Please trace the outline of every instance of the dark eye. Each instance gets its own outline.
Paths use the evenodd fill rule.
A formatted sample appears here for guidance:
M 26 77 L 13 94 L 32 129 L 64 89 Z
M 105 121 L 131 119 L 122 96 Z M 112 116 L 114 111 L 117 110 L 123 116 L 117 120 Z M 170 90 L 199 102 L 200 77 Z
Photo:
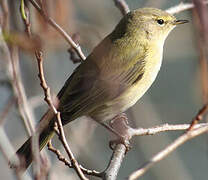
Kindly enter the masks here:
M 162 19 L 158 19 L 157 22 L 159 25 L 163 25 L 164 24 L 164 20 Z

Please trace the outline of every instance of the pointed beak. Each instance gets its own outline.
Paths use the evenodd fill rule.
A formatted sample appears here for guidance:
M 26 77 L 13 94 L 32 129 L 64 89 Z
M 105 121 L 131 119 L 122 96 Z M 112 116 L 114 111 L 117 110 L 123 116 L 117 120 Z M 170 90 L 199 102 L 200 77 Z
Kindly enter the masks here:
M 177 25 L 186 23 L 190 22 L 187 20 L 177 20 L 173 22 L 173 25 Z

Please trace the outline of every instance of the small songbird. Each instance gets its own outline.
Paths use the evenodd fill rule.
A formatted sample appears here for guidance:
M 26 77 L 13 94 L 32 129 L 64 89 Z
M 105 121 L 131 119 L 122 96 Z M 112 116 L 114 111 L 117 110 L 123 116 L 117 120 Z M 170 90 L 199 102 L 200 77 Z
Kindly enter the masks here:
M 164 42 L 170 32 L 176 25 L 188 22 L 187 20 L 177 20 L 173 15 L 161 10 L 153 8 L 141 8 L 130 12 L 124 16 L 114 30 L 98 44 L 86 59 L 78 66 L 57 95 L 59 102 L 57 109 L 61 114 L 61 120 L 64 125 L 82 116 L 88 116 L 98 122 L 102 122 L 113 119 L 117 115 L 125 111 L 137 102 L 149 88 L 154 81 L 160 69 L 162 61 Z M 36 132 L 40 134 L 39 139 L 40 151 L 54 135 L 54 125 L 56 118 L 52 110 L 48 110 L 39 123 Z M 31 137 L 23 144 L 17 152 L 17 156 L 25 158 L 25 169 L 29 166 L 32 161 L 31 144 Z

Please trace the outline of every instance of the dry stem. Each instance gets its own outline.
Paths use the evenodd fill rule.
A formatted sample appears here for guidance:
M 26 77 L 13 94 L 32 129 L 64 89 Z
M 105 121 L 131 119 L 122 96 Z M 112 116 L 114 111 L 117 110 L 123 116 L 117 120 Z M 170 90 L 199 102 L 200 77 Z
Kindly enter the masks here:
M 36 57 L 38 62 L 39 76 L 41 84 L 42 89 L 43 88 L 45 96 L 45 100 L 53 112 L 56 116 L 57 118 L 57 122 L 59 133 L 59 138 L 63 145 L 71 161 L 71 163 L 73 166 L 79 177 L 84 180 L 87 180 L 79 166 L 79 165 L 74 156 L 71 150 L 70 149 L 65 137 L 63 128 L 60 115 L 60 112 L 58 112 L 54 105 L 52 101 L 50 90 L 50 89 L 47 84 L 44 76 L 43 63 L 42 52 L 38 51 L 40 52 L 36 52 Z

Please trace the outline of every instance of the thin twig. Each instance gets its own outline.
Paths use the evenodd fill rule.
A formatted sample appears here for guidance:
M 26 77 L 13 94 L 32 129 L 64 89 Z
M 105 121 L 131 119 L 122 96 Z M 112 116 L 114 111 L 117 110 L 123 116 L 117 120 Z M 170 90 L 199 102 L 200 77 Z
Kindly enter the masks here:
M 47 145 L 48 146 L 48 150 L 52 151 L 55 155 L 56 153 L 57 158 L 67 166 L 70 168 L 74 168 L 73 167 L 70 161 L 63 156 L 59 150 L 53 147 L 51 140 L 50 140 Z M 102 175 L 102 173 L 94 170 L 90 170 L 85 168 L 80 165 L 79 165 L 81 170 L 82 170 L 83 173 L 89 175 L 99 177 L 103 176 Z
M 158 133 L 170 131 L 175 131 L 188 130 L 190 126 L 190 124 L 179 124 L 175 125 L 169 124 L 163 124 L 161 125 L 149 128 L 140 128 L 136 129 L 130 128 L 128 131 L 128 132 L 130 135 L 130 137 L 136 136 L 153 135 L 154 135 Z M 194 126 L 193 125 L 193 129 L 196 129 L 204 127 L 208 125 L 208 123 L 201 123 L 199 124 L 198 124 Z
M 150 168 L 156 163 L 163 159 L 164 158 L 178 147 L 183 144 L 187 141 L 191 139 L 208 131 L 208 127 L 206 124 L 208 123 L 206 123 L 201 126 L 199 124 L 191 126 L 189 124 L 188 129 L 190 131 L 188 131 L 184 134 L 178 138 L 164 149 L 154 156 L 146 163 L 140 168 L 129 176 L 129 180 L 133 180 L 138 178 L 141 176 Z M 199 118 L 202 119 L 208 109 L 208 106 L 206 105 L 202 107 L 194 118 L 195 119 Z M 187 129 L 187 125 L 185 125 L 186 127 Z
M 61 121 L 60 112 L 57 111 L 52 101 L 51 92 L 50 94 L 50 89 L 47 84 L 45 79 L 43 67 L 43 63 L 42 52 L 40 51 L 36 51 L 35 53 L 38 64 L 40 82 L 40 84 L 44 91 L 45 96 L 45 100 L 54 113 L 57 117 L 57 121 L 60 134 L 60 136 L 59 137 L 64 146 L 66 151 L 72 162 L 72 164 L 78 175 L 81 179 L 86 180 L 87 180 L 80 168 L 78 163 L 74 157 L 68 145 L 64 134 L 63 127 Z M 29 19 L 29 11 L 27 11 L 27 15 L 23 19 L 25 23 L 26 31 L 29 36 L 31 36 L 30 24 Z M 45 11 L 40 11 L 45 15 L 44 17 L 46 18 Z M 49 20 L 49 22 L 54 22 L 50 20 Z
M 41 177 L 45 177 L 46 174 L 44 170 L 48 169 L 46 168 L 42 168 L 41 157 L 39 150 L 39 134 L 34 132 L 33 131 L 32 138 L 32 145 L 31 143 L 32 149 L 32 154 L 34 162 L 33 167 L 33 172 L 36 180 L 41 179 Z M 21 16 L 25 26 L 25 31 L 28 37 L 31 38 L 31 29 L 30 16 L 29 11 L 27 7 L 24 3 L 24 0 L 22 0 L 21 3 L 20 10 Z M 42 158 L 42 159 L 46 159 L 44 158 Z
M 21 79 L 15 79 L 18 78 L 13 75 L 20 76 L 19 71 L 18 57 L 15 50 L 14 52 L 9 51 L 8 47 L 3 37 L 2 30 L 0 26 L 0 49 L 2 54 L 3 52 L 3 59 L 0 60 L 5 60 L 6 64 L 5 68 L 5 72 L 8 73 L 8 83 L 12 86 L 14 94 L 14 99 L 19 99 L 20 102 L 20 98 L 24 97 L 26 97 L 24 89 L 21 83 Z M 3 126 L 0 126 L 0 150 L 5 158 L 8 162 L 16 166 L 16 167 L 19 166 L 19 158 L 15 155 L 15 151 L 11 144 L 9 139 L 4 130 Z M 22 169 L 15 169 L 14 168 L 17 179 L 31 179 L 27 172 L 24 177 L 21 177 L 21 173 L 20 170 Z M 5 25 L 6 23 L 5 28 L 4 30 L 8 30 L 9 26 L 9 22 L 8 16 L 9 18 L 9 13 L 7 7 L 6 8 L 6 14 Z M 18 107 L 21 109 L 22 113 L 26 113 L 27 115 L 28 110 L 24 109 L 24 105 L 20 103 L 18 103 Z M 4 1 L 0 3 L 3 3 L 7 5 L 7 0 L 2 0 Z M 23 98 L 23 100 L 21 99 L 22 103 L 28 102 Z M 13 64 L 15 60 L 16 64 L 14 69 L 14 63 L 12 67 L 12 62 Z M 17 85 L 19 86 L 17 88 L 16 84 Z M 6 110 L 4 113 L 6 114 Z M 9 158 L 13 157 L 12 158 L 12 159 Z M 9 104 L 8 107 L 10 106 Z
M 50 90 L 50 89 L 47 84 L 45 79 L 43 67 L 43 63 L 42 52 L 38 51 L 37 53 L 36 51 L 36 58 L 38 63 L 39 75 L 40 80 L 41 84 L 42 89 L 43 88 L 45 96 L 45 100 L 53 112 L 56 116 L 57 117 L 57 121 L 59 133 L 59 138 L 63 145 L 67 153 L 74 168 L 80 178 L 84 180 L 87 180 L 79 166 L 79 165 L 74 156 L 66 140 L 62 124 L 60 114 L 60 112 L 58 112 L 52 101 Z
M 69 55 L 70 55 L 70 59 L 74 64 L 79 63 L 83 62 L 82 61 L 82 59 L 79 59 L 81 58 L 77 56 L 77 54 L 73 48 L 72 47 L 68 49 Z M 78 33 L 74 33 L 72 37 L 73 40 L 77 45 L 80 39 L 80 37 Z
M 48 17 L 38 4 L 35 0 L 27 0 L 31 2 L 31 3 L 38 11 L 50 25 L 56 29 L 62 36 L 73 48 L 78 55 L 82 60 L 85 60 L 86 58 L 83 52 L 82 51 L 80 46 L 74 42 L 72 38 L 64 31 L 62 27 L 57 24 L 52 18 Z
M 140 177 L 149 169 L 156 163 L 163 159 L 172 152 L 178 147 L 183 144 L 189 140 L 202 134 L 208 131 L 208 126 L 204 126 L 206 127 L 197 128 L 193 130 L 189 131 L 178 138 L 172 143 L 169 145 L 164 149 L 154 156 L 146 163 L 140 168 L 136 171 L 131 174 L 128 179 L 130 180 L 134 180 L 139 178 Z
M 30 136 L 33 134 L 34 130 L 34 124 L 35 120 L 33 113 L 28 104 L 28 103 L 24 87 L 22 82 L 20 73 L 19 68 L 19 60 L 17 47 L 13 46 L 12 46 L 10 50 L 11 54 L 11 60 L 13 76 L 13 80 L 12 85 L 17 98 L 18 105 L 19 111 L 23 119 L 28 135 Z
M 192 3 L 185 3 L 181 2 L 181 3 L 170 8 L 166 9 L 166 13 L 167 12 L 171 14 L 176 14 L 184 11 L 187 10 L 194 8 L 194 4 Z M 207 4 L 208 4 L 208 0 L 205 0 L 204 3 Z
M 202 119 L 204 115 L 208 110 L 208 104 L 205 104 L 199 111 L 195 117 L 192 121 L 192 122 L 189 128 L 188 127 L 188 131 L 193 129 L 200 120 L 202 120 Z
M 72 149 L 70 149 L 65 136 L 61 120 L 60 113 L 59 111 L 57 114 L 57 121 L 59 133 L 59 139 L 62 143 L 70 159 L 71 163 L 73 166 L 79 177 L 83 180 L 87 180 L 89 179 L 85 177 L 81 169 L 80 168 L 80 167 L 71 150 Z

